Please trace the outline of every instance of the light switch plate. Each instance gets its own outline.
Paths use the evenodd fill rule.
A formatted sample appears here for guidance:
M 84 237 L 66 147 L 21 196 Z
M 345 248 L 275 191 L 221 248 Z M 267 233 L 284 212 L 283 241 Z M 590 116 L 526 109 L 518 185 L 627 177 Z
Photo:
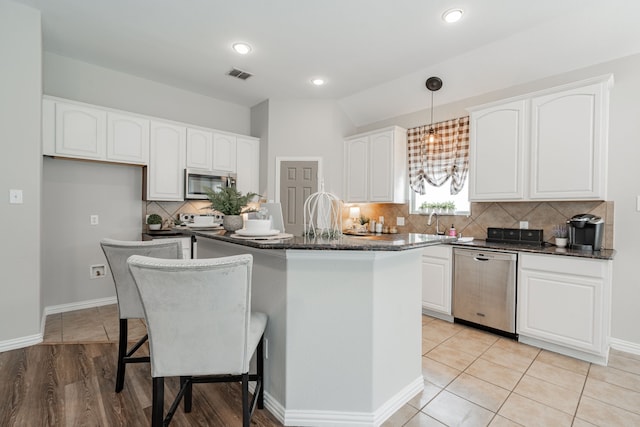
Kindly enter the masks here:
M 529 222 L 527 221 L 520 221 L 519 225 L 520 229 L 528 229 L 529 227 Z
M 396 224 L 398 226 L 404 226 L 405 224 L 405 218 L 403 217 L 397 217 Z

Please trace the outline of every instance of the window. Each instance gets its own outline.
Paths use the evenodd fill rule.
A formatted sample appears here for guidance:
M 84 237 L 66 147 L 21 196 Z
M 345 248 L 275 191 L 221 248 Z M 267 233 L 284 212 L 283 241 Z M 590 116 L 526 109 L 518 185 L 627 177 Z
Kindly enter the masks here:
M 468 194 L 468 190 L 467 179 L 461 191 L 455 195 L 450 195 L 450 186 L 446 183 L 440 187 L 431 186 L 427 186 L 427 195 L 421 195 L 413 191 L 410 191 L 410 213 L 412 214 L 425 213 L 419 209 L 423 203 L 432 204 L 443 204 L 449 202 L 455 203 L 454 215 L 470 215 L 470 204 Z
M 445 211 L 449 214 L 462 215 L 470 215 L 470 206 L 468 194 L 469 117 L 466 116 L 434 124 L 428 127 L 424 126 L 408 129 L 407 134 L 407 151 L 410 189 L 410 213 L 440 212 Z M 436 139 L 426 137 L 435 130 Z M 458 193 L 452 196 L 451 192 Z

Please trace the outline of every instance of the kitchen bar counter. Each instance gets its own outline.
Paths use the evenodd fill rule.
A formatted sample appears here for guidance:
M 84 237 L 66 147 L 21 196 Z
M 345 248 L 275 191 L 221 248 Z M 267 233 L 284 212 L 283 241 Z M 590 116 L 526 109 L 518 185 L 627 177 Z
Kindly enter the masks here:
M 253 257 L 252 309 L 269 315 L 265 339 L 265 407 L 286 425 L 305 426 L 378 426 L 424 388 L 421 360 L 422 326 L 421 288 L 422 276 L 421 260 L 423 247 L 450 241 L 454 238 L 416 234 L 373 235 L 365 237 L 343 236 L 337 239 L 312 239 L 300 237 L 271 241 L 238 239 L 223 231 L 192 230 L 192 234 L 197 238 L 197 258 L 209 258 L 250 253 Z
M 476 249 L 488 249 L 513 252 L 524 252 L 549 255 L 554 255 L 574 257 L 579 257 L 606 260 L 612 260 L 615 255 L 615 250 L 609 249 L 603 249 L 600 251 L 590 251 L 578 250 L 567 248 L 559 248 L 553 245 L 548 244 L 544 246 L 540 246 L 527 244 L 507 243 L 501 242 L 488 242 L 484 240 L 475 239 L 470 242 L 451 242 L 451 244 L 457 247 L 462 247 Z
M 411 233 L 395 234 L 372 234 L 360 236 L 344 235 L 336 239 L 314 238 L 295 236 L 285 239 L 254 240 L 250 239 L 233 237 L 234 233 L 221 231 L 209 231 L 185 230 L 200 238 L 208 238 L 260 249 L 313 250 L 384 251 L 400 251 L 418 248 L 436 244 L 454 242 L 457 238 L 437 235 Z

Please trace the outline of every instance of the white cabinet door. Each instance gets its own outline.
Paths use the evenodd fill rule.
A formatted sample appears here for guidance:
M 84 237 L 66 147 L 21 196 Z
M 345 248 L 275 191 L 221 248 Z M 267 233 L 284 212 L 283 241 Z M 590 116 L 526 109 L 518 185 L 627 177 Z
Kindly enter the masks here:
M 521 200 L 524 196 L 524 152 L 526 145 L 526 130 L 527 104 L 525 99 L 472 112 L 470 118 L 471 123 L 470 134 L 469 200 Z
M 438 245 L 424 248 L 422 258 L 422 306 L 424 310 L 430 311 L 443 314 L 450 317 L 452 313 L 451 307 L 452 295 L 452 247 L 447 245 Z
M 185 127 L 157 121 L 151 121 L 150 158 L 147 173 L 147 200 L 184 201 L 184 180 L 186 137 L 186 131 Z
M 78 105 L 55 102 L 55 150 L 56 154 L 72 157 L 101 160 L 105 159 L 106 137 L 106 112 L 98 109 Z
M 595 84 L 587 86 L 533 98 L 531 102 L 532 108 L 531 167 L 530 199 L 606 199 L 606 158 L 607 127 L 604 112 L 608 107 L 606 84 Z
M 346 140 L 344 146 L 344 197 L 347 202 L 383 202 L 406 203 L 407 164 L 406 151 L 406 130 L 398 127 L 392 127 L 355 136 Z
M 252 138 L 237 137 L 236 146 L 236 159 L 237 163 L 236 178 L 236 184 L 237 190 L 244 194 L 248 192 L 259 193 L 259 169 L 260 147 L 260 140 Z
M 107 112 L 107 152 L 106 159 L 110 161 L 131 163 L 136 164 L 147 164 L 149 155 L 149 120 L 143 118 L 111 112 Z
M 364 202 L 368 201 L 369 153 L 369 141 L 368 137 L 364 137 L 351 140 L 345 142 L 344 150 L 345 166 L 344 176 L 345 200 L 349 202 Z
M 374 202 L 391 202 L 394 198 L 394 166 L 393 162 L 394 158 L 394 136 L 392 131 L 388 131 L 380 134 L 370 135 L 369 140 L 369 201 Z
M 470 164 L 469 169 L 470 201 L 549 200 L 606 200 L 607 149 L 609 90 L 613 80 L 611 76 L 604 76 L 526 95 L 509 101 L 471 109 L 470 130 Z
M 236 137 L 237 136 L 219 133 L 214 133 L 213 138 L 213 169 L 216 170 L 226 171 L 236 173 Z
M 549 255 L 519 254 L 518 302 L 518 325 L 517 332 L 525 343 L 528 336 L 544 343 L 550 343 L 556 346 L 588 353 L 606 358 L 608 347 L 611 261 L 584 258 L 574 258 Z M 562 351 L 555 347 L 550 347 L 555 351 Z
M 190 168 L 206 170 L 213 170 L 213 136 L 212 132 L 204 130 L 191 128 L 187 128 L 186 157 L 186 167 Z

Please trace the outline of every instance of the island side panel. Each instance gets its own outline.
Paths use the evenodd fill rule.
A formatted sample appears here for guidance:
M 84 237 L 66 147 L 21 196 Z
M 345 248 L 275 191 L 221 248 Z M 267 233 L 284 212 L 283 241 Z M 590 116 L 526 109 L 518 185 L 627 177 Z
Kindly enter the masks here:
M 286 268 L 285 254 L 283 250 L 262 250 L 211 239 L 198 237 L 198 258 L 200 259 L 251 253 L 253 257 L 252 292 L 252 310 L 266 313 L 269 317 L 265 335 L 268 344 L 264 362 L 265 406 L 280 419 L 284 420 L 284 409 L 287 405 L 285 392 L 286 372 L 286 308 L 285 304 L 286 280 L 285 274 Z
M 361 421 L 375 419 L 392 406 L 396 409 L 416 394 L 423 387 L 421 367 L 421 288 L 420 249 L 389 252 L 377 251 L 287 251 L 287 323 L 288 327 L 287 368 L 287 414 L 294 413 L 301 417 L 295 420 L 297 425 L 305 425 L 303 416 L 310 417 L 314 410 L 318 412 L 316 421 L 342 418 L 345 423 L 350 416 Z
M 374 264 L 373 327 L 375 331 L 373 345 L 374 393 L 373 397 L 374 407 L 379 409 L 383 404 L 394 402 L 396 407 L 386 409 L 392 412 L 400 408 L 399 403 L 403 404 L 424 388 L 422 372 L 422 270 L 421 266 L 422 248 L 393 253 L 378 254 Z

